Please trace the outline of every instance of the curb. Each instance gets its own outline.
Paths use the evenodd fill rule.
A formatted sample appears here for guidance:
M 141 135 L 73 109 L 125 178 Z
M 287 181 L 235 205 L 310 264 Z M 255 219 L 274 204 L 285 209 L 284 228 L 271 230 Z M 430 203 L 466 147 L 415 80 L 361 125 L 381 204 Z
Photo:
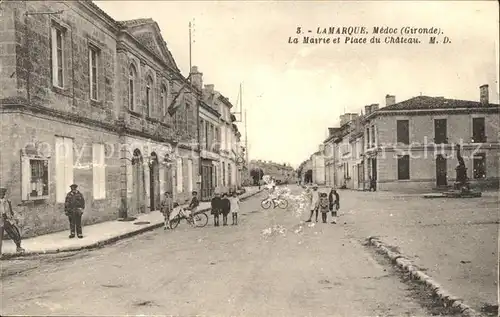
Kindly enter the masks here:
M 20 253 L 9 253 L 0 255 L 1 256 L 1 260 L 5 260 L 14 258 L 32 256 L 38 255 L 55 254 L 65 252 L 71 252 L 85 250 L 97 249 L 121 240 L 137 235 L 160 228 L 165 224 L 161 222 L 140 228 L 140 229 L 109 238 L 89 245 L 84 246 L 70 247 L 52 250 L 40 251 L 36 251 Z M 253 193 L 241 199 L 242 202 L 246 200 L 261 192 L 262 190 Z M 200 212 L 205 212 L 210 210 L 210 208 L 206 208 L 199 211 Z
M 411 261 L 399 253 L 390 251 L 388 247 L 376 237 L 372 237 L 368 237 L 368 244 L 375 247 L 401 269 L 405 272 L 410 274 L 410 277 L 414 280 L 419 280 L 425 284 L 432 292 L 436 296 L 442 301 L 445 307 L 451 307 L 455 308 L 461 312 L 463 316 L 470 317 L 479 317 L 483 316 L 467 305 L 460 299 L 452 295 L 434 280 L 422 271 L 416 266 L 411 263 Z

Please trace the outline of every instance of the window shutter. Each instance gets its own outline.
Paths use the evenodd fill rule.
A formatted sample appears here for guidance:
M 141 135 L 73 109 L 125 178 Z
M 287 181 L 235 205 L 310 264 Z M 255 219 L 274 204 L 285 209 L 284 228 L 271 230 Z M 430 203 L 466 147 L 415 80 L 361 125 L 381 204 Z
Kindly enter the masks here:
M 103 144 L 100 144 L 100 168 L 99 166 L 100 172 L 100 189 L 101 197 L 102 199 L 106 198 L 106 175 L 105 148 Z
M 60 137 L 56 137 L 55 142 L 55 172 L 56 194 L 56 202 L 61 203 L 65 202 L 66 187 L 65 189 L 66 184 L 65 177 L 64 144 L 64 139 Z
M 28 200 L 29 198 L 30 190 L 31 168 L 29 158 L 25 157 L 21 157 L 21 173 L 22 183 L 21 181 L 22 186 L 21 190 L 22 200 Z
M 51 50 L 52 62 L 52 83 L 54 86 L 58 86 L 57 78 L 58 74 L 57 61 L 57 31 L 55 27 L 51 27 L 51 46 L 52 52 Z
M 64 190 L 68 190 L 69 186 L 74 182 L 73 175 L 73 166 L 74 162 L 73 153 L 73 140 L 69 138 L 64 138 L 64 156 L 65 160 L 64 164 L 65 176 L 65 183 Z

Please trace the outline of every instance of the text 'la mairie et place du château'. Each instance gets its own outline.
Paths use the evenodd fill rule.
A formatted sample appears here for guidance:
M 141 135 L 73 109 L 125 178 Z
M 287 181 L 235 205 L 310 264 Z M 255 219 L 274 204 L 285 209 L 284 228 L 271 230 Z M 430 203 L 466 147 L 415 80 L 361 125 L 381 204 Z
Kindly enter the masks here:
M 369 34 L 367 28 L 359 26 L 360 27 L 317 27 L 316 32 L 319 36 L 303 36 L 302 41 L 305 44 L 337 44 L 341 43 L 341 37 L 324 37 L 320 35 L 347 35 L 344 39 L 344 44 L 365 44 L 369 42 L 365 36 L 357 37 L 352 35 L 365 35 Z M 442 34 L 441 30 L 435 27 L 427 28 L 405 27 L 401 28 L 379 27 L 373 27 L 372 35 L 388 35 L 383 40 L 384 43 L 389 44 L 417 44 L 421 43 L 420 39 L 413 37 L 405 37 L 405 35 L 433 35 Z M 300 39 L 289 37 L 289 43 L 293 43 L 298 44 Z M 301 27 L 297 27 L 296 34 L 302 34 L 304 33 Z M 307 30 L 306 33 L 312 33 L 312 30 Z

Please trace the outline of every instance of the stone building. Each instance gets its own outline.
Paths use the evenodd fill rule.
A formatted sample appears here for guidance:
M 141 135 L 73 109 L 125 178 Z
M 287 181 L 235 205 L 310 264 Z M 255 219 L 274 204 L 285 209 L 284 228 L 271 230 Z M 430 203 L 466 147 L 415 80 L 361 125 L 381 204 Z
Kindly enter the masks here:
M 312 173 L 312 182 L 318 185 L 325 185 L 326 183 L 325 166 L 324 145 L 322 143 L 319 147 L 318 151 L 314 153 L 311 155 Z
M 267 175 L 274 178 L 278 183 L 291 183 L 296 181 L 296 173 L 293 168 L 293 167 L 286 163 L 278 163 L 270 161 L 258 160 L 251 160 L 249 164 L 249 171 L 256 170 L 262 170 L 262 174 L 260 178 L 262 179 L 262 176 Z
M 9 1 L 2 3 L 2 28 L 0 46 L 0 86 L 0 131 L 2 146 L 0 165 L 0 183 L 9 189 L 9 196 L 20 209 L 24 219 L 23 236 L 29 236 L 61 230 L 67 228 L 67 220 L 63 212 L 63 203 L 70 184 L 77 183 L 86 200 L 84 223 L 88 224 L 130 216 L 158 209 L 160 194 L 169 189 L 179 201 L 188 198 L 190 191 L 198 187 L 197 137 L 197 101 L 201 96 L 201 87 L 196 86 L 196 73 L 192 78 L 192 85 L 182 76 L 161 35 L 157 24 L 150 19 L 117 22 L 90 1 L 56 2 L 34 1 Z M 174 116 L 168 115 L 167 108 L 174 99 L 179 106 Z M 187 92 L 176 95 L 182 86 L 188 87 Z
M 461 152 L 468 170 L 467 174 L 473 187 L 498 187 L 498 158 L 500 147 L 498 135 L 500 106 L 489 102 L 488 86 L 483 84 L 480 88 L 480 102 L 450 99 L 438 97 L 419 96 L 397 103 L 394 96 L 386 95 L 386 107 L 382 108 L 367 106 L 364 120 L 365 158 L 365 173 L 376 180 L 377 188 L 381 190 L 391 190 L 447 188 L 452 185 L 456 177 L 455 168 L 458 163 L 456 153 L 457 144 L 461 146 Z
M 200 121 L 201 159 L 202 170 L 201 173 L 201 200 L 207 200 L 211 199 L 219 183 L 220 166 L 220 157 L 219 153 L 220 149 L 220 116 L 219 109 L 214 102 L 218 93 L 214 89 L 214 85 L 205 85 L 203 91 L 203 99 L 200 105 Z

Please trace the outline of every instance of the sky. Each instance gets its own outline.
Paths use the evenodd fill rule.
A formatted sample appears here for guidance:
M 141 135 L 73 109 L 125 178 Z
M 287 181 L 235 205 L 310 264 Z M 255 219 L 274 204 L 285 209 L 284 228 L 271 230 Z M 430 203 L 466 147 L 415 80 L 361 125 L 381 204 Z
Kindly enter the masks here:
M 192 44 L 192 65 L 196 65 L 203 74 L 203 84 L 212 84 L 236 106 L 240 82 L 243 88 L 242 105 L 247 114 L 247 129 L 249 158 L 292 164 L 295 168 L 315 152 L 327 136 L 327 128 L 339 126 L 339 116 L 346 112 L 360 113 L 365 105 L 377 103 L 384 107 L 386 94 L 395 95 L 398 102 L 420 95 L 479 101 L 479 85 L 488 84 L 490 88 L 490 102 L 498 103 L 498 37 L 498 5 L 496 1 L 361 1 L 357 2 L 329 1 L 215 1 L 94 1 L 98 6 L 116 20 L 151 18 L 157 22 L 168 47 L 185 77 L 189 72 L 189 22 L 193 21 Z M 428 36 L 417 36 L 425 42 L 418 44 L 289 44 L 289 37 L 295 38 L 297 27 L 312 31 L 311 35 L 316 36 L 317 27 L 337 27 L 364 26 L 370 33 L 374 27 L 400 27 L 439 28 L 450 40 L 449 44 L 428 44 Z M 245 124 L 238 123 L 239 128 L 245 138 Z M 362 36 L 371 38 L 372 34 Z

